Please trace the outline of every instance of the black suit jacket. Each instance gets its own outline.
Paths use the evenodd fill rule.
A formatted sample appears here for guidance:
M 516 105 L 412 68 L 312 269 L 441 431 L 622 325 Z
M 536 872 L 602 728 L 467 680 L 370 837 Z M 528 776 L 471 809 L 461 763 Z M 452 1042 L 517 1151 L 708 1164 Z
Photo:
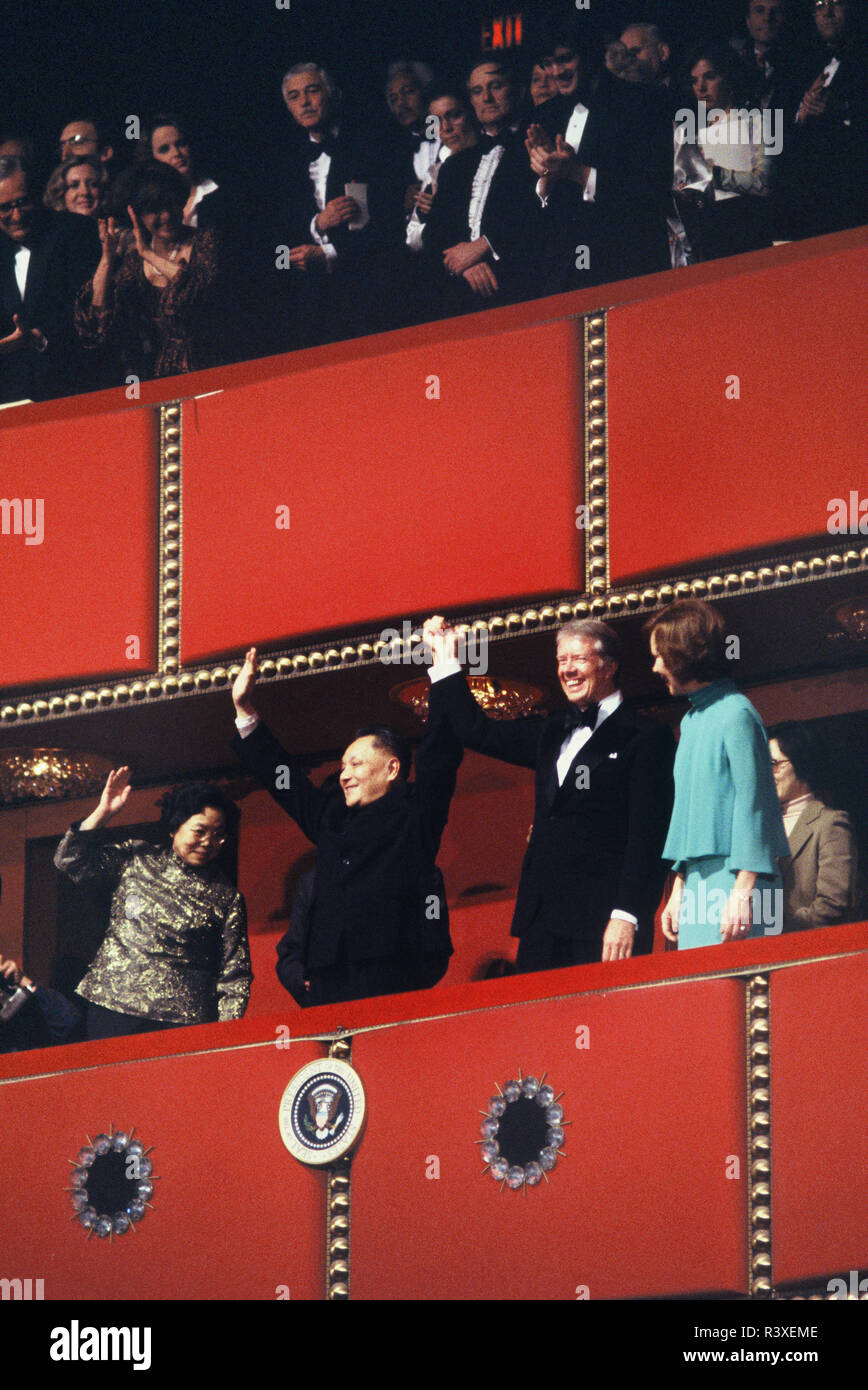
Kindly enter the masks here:
M 97 225 L 92 219 L 72 214 L 43 212 L 39 214 L 28 244 L 31 254 L 23 302 L 15 279 L 14 264 L 18 243 L 0 233 L 0 338 L 14 332 L 13 315 L 18 315 L 24 328 L 40 328 L 49 343 L 44 353 L 32 347 L 0 358 L 0 401 L 24 399 L 41 400 L 87 388 L 90 379 L 83 367 L 83 357 L 73 325 L 73 308 L 76 292 L 92 275 L 101 255 Z
M 577 156 L 580 162 L 597 170 L 595 201 L 586 203 L 580 186 L 560 180 L 549 199 L 549 219 L 553 236 L 563 244 L 565 288 L 646 274 L 670 268 L 666 219 L 670 213 L 673 175 L 673 99 L 667 89 L 626 82 L 604 72 L 590 91 L 579 98 L 589 110 Z M 553 137 L 565 134 L 576 100 L 557 97 L 537 108 L 534 119 Z M 571 279 L 575 256 L 574 248 L 580 243 L 590 246 L 590 280 Z
M 540 206 L 535 193 L 535 178 L 531 173 L 522 131 L 505 137 L 503 154 L 492 178 L 481 219 L 480 234 L 488 238 L 494 254 L 488 259 L 501 288 L 501 299 L 520 298 L 537 292 L 536 278 L 540 239 L 543 229 Z M 433 275 L 446 279 L 442 264 L 443 251 L 470 238 L 469 213 L 474 178 L 484 151 L 477 146 L 452 154 L 442 165 L 431 211 L 424 225 L 423 246 Z M 482 307 L 485 301 L 476 300 L 476 307 Z
M 357 336 L 389 327 L 394 310 L 390 288 L 391 257 L 400 243 L 400 207 L 391 203 L 379 163 L 363 141 L 344 128 L 326 142 L 331 161 L 326 184 L 325 202 L 344 196 L 348 182 L 366 183 L 369 221 L 365 227 L 354 230 L 345 225 L 328 231 L 328 238 L 337 255 L 331 265 L 304 271 L 286 269 L 275 248 L 315 244 L 310 225 L 318 210 L 309 166 L 323 148 L 296 132 L 278 160 L 271 179 L 271 214 L 265 218 L 269 244 L 263 250 L 262 313 L 273 325 L 262 346 L 270 352 Z
M 813 237 L 861 225 L 868 221 L 868 44 L 852 42 L 838 52 L 840 65 L 828 87 L 824 112 L 795 124 L 790 108 L 795 110 L 812 80 L 819 75 L 832 56 L 830 49 L 816 49 L 813 73 L 789 105 L 785 105 L 785 128 L 783 148 L 772 169 L 772 190 L 777 236 L 788 238 Z
M 342 945 L 350 962 L 395 960 L 416 966 L 432 954 L 450 954 L 446 905 L 435 863 L 462 754 L 460 745 L 439 713 L 435 701 L 426 736 L 416 753 L 414 782 L 393 784 L 385 796 L 365 806 L 348 809 L 336 777 L 316 788 L 303 772 L 299 760 L 288 753 L 262 723 L 245 740 L 236 735 L 232 745 L 241 760 L 317 847 L 317 861 L 304 957 L 305 968 L 313 971 L 334 965 Z M 281 767 L 289 770 L 289 788 L 280 785 L 288 779 L 277 774 Z M 432 896 L 439 902 L 435 913 Z
M 653 942 L 653 920 L 667 873 L 661 857 L 673 801 L 674 738 L 670 729 L 641 717 L 623 704 L 600 725 L 578 754 L 562 786 L 558 785 L 556 762 L 569 724 L 564 714 L 507 721 L 490 720 L 477 705 L 461 672 L 434 683 L 456 734 L 466 746 L 513 764 L 536 769 L 534 825 L 523 864 L 511 934 L 522 937 L 544 932 L 560 937 L 600 941 L 614 908 L 628 912 L 639 919 L 633 953 L 650 952 Z

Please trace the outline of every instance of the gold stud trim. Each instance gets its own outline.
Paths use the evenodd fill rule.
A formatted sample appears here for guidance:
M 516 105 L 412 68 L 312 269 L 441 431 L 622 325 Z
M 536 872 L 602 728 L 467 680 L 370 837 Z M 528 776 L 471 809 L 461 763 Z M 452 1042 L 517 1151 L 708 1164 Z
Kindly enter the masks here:
M 770 1056 L 770 976 L 759 973 L 748 980 L 746 994 L 747 1114 L 747 1144 L 750 1169 L 748 1187 L 749 1259 L 749 1289 L 751 1298 L 768 1300 L 772 1297 L 772 1196 L 771 1173 Z
M 533 631 L 551 630 L 573 618 L 601 618 L 610 621 L 636 613 L 649 612 L 678 598 L 692 596 L 718 601 L 751 592 L 778 590 L 834 577 L 844 567 L 855 572 L 868 569 L 868 545 L 860 551 L 836 551 L 787 557 L 754 569 L 726 572 L 712 570 L 685 578 L 671 578 L 640 588 L 621 588 L 597 594 L 555 596 L 536 607 L 500 610 L 456 624 L 458 632 L 487 628 L 493 640 Z M 180 565 L 180 541 L 169 543 L 170 553 L 161 561 L 160 656 L 166 667 L 151 675 L 143 674 L 136 680 L 125 679 L 109 686 L 88 686 L 25 694 L 18 700 L 0 705 L 0 725 L 45 721 L 133 702 L 153 702 L 227 687 L 240 669 L 240 662 L 197 668 L 182 668 L 176 663 L 180 640 L 180 619 L 174 608 L 168 611 L 162 601 L 167 582 L 175 585 L 171 595 L 180 597 L 180 577 L 172 568 Z M 324 649 L 294 650 L 270 655 L 261 663 L 260 678 L 265 681 L 375 663 L 385 643 L 378 635 L 365 634 L 362 638 Z
M 174 680 L 180 669 L 182 510 L 181 468 L 182 464 L 182 410 L 180 401 L 174 401 L 159 406 L 159 502 L 157 656 L 157 668 L 162 680 L 161 694 L 174 694 L 192 687 L 182 686 Z M 119 701 L 116 687 L 108 692 L 108 704 Z
M 689 596 L 716 599 L 794 586 L 868 568 L 868 546 L 792 553 L 735 570 L 713 569 L 683 577 L 670 576 L 636 587 L 610 587 L 606 380 L 606 314 L 596 313 L 583 319 L 584 393 L 584 472 L 585 504 L 590 508 L 590 525 L 584 530 L 586 590 L 582 595 L 558 595 L 532 608 L 495 610 L 458 625 L 458 631 L 487 628 L 492 640 L 538 630 L 552 630 L 569 619 L 590 617 L 611 620 L 660 607 L 676 598 Z M 182 599 L 182 404 L 178 399 L 159 406 L 158 671 L 106 685 L 26 692 L 0 706 L 0 726 L 44 722 L 128 704 L 159 702 L 228 687 L 240 669 L 240 662 L 195 668 L 180 667 Z M 342 645 L 277 653 L 262 660 L 260 679 L 274 680 L 375 663 L 385 643 L 377 634 L 354 639 L 337 639 Z
M 593 596 L 605 595 L 609 588 L 608 495 L 608 443 L 606 334 L 607 322 L 605 312 L 584 317 L 583 324 L 583 397 L 584 424 L 583 467 L 584 502 L 591 520 L 584 530 L 584 570 L 586 591 Z
M 352 1156 L 348 1155 L 330 1166 L 327 1172 L 327 1204 L 325 1266 L 326 1270 L 326 1300 L 331 1301 L 348 1301 L 350 1297 L 350 1212 Z M 329 1056 L 351 1064 L 352 1058 L 352 1036 L 339 1031 L 329 1045 Z

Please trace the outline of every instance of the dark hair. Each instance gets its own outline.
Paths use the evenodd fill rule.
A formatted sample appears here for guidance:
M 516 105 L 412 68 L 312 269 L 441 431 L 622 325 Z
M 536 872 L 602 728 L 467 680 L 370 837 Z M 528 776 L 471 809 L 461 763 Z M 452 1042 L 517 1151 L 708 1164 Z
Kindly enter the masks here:
M 599 44 L 595 21 L 583 18 L 576 14 L 566 14 L 547 22 L 535 49 L 542 57 L 551 57 L 558 46 L 568 48 L 579 56 L 581 64 L 580 75 L 585 78 L 589 75 L 596 60 Z
M 596 619 L 569 620 L 556 631 L 556 645 L 563 639 L 582 637 L 593 640 L 596 653 L 603 659 L 619 667 L 621 663 L 621 644 L 619 636 L 612 626 Z
M 189 188 L 183 176 L 171 166 L 157 161 L 133 167 L 128 201 L 137 215 L 178 209 L 181 213 L 189 196 Z
M 363 726 L 355 732 L 354 739 L 371 737 L 375 746 L 385 751 L 391 756 L 397 758 L 399 763 L 399 780 L 406 780 L 410 773 L 412 762 L 412 753 L 409 743 L 404 737 L 388 726 L 371 726 Z
M 519 87 L 519 80 L 516 62 L 507 53 L 497 52 L 483 52 L 466 65 L 465 72 L 465 85 L 469 84 L 472 72 L 484 65 L 495 66 L 501 74 L 514 87 Z
M 711 42 L 697 44 L 687 56 L 682 69 L 683 85 L 688 92 L 692 91 L 691 73 L 697 63 L 704 59 L 710 62 L 717 73 L 724 78 L 729 87 L 731 99 L 734 106 L 739 107 L 747 98 L 750 82 L 747 66 L 738 53 L 727 43 Z
M 192 153 L 192 143 L 187 124 L 179 115 L 171 113 L 158 113 L 143 124 L 140 136 L 135 149 L 135 158 L 138 163 L 151 163 L 156 160 L 152 150 L 152 138 L 155 130 L 161 127 L 174 126 L 191 147 L 191 163 L 195 169 L 195 160 Z
M 657 652 L 677 682 L 710 682 L 726 674 L 728 667 L 725 649 L 727 635 L 726 622 L 719 610 L 706 602 L 696 599 L 675 600 L 659 613 L 651 616 L 642 627 L 650 642 L 652 635 L 656 637 Z
M 460 82 L 450 83 L 434 82 L 426 93 L 425 99 L 428 108 L 433 101 L 448 98 L 458 100 L 466 111 L 470 111 L 469 100 L 466 89 Z
M 217 786 L 210 783 L 186 783 L 171 789 L 156 803 L 161 807 L 160 829 L 170 839 L 187 820 L 206 809 L 214 809 L 222 814 L 228 836 L 236 831 L 240 816 L 239 807 Z
M 60 134 L 68 126 L 72 124 L 91 124 L 95 131 L 99 151 L 105 149 L 110 143 L 108 132 L 104 123 L 92 114 L 80 112 L 69 116 L 64 120 L 60 128 Z
M 817 776 L 821 754 L 820 742 L 817 731 L 807 724 L 794 721 L 786 721 L 771 726 L 766 730 L 769 740 L 776 739 L 785 758 L 789 760 L 799 781 L 804 782 L 813 790 L 817 782 Z

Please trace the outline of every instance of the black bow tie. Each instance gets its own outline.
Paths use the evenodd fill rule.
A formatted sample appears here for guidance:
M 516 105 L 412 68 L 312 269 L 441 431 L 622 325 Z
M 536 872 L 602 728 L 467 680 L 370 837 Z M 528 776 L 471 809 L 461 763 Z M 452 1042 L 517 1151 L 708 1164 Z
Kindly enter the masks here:
M 483 154 L 491 151 L 499 145 L 504 147 L 505 143 L 503 135 L 491 136 L 482 131 L 477 138 L 477 147 L 481 150 Z
M 338 132 L 331 130 L 326 133 L 322 139 L 318 141 L 314 140 L 309 141 L 311 147 L 310 158 L 310 162 L 314 162 L 324 153 L 332 157 L 338 147 Z
M 583 709 L 574 707 L 569 710 L 566 715 L 567 729 L 571 730 L 583 727 L 587 727 L 593 730 L 596 724 L 599 710 L 599 704 L 592 702 Z

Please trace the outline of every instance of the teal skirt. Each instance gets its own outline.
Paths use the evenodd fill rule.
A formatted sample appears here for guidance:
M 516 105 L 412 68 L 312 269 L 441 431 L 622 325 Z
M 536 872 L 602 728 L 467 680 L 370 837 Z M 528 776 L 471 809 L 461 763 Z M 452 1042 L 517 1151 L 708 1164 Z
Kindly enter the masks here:
M 719 856 L 685 861 L 681 866 L 685 881 L 679 917 L 678 950 L 722 944 L 720 929 L 723 912 L 736 880 L 736 872 L 726 867 L 725 859 Z M 752 926 L 750 932 L 736 939 L 780 935 L 783 923 L 783 895 L 780 875 L 758 875 L 752 897 Z

